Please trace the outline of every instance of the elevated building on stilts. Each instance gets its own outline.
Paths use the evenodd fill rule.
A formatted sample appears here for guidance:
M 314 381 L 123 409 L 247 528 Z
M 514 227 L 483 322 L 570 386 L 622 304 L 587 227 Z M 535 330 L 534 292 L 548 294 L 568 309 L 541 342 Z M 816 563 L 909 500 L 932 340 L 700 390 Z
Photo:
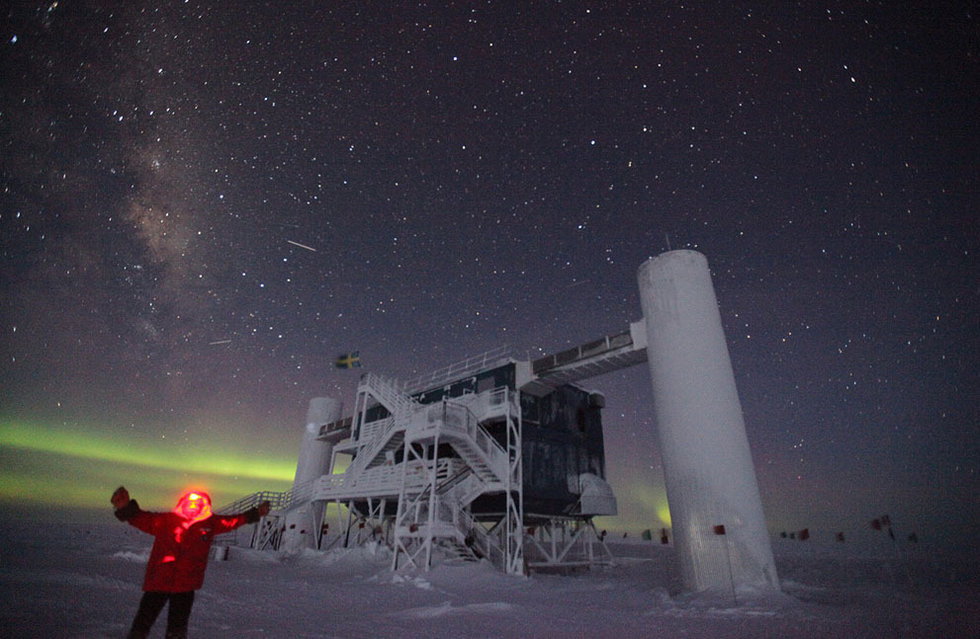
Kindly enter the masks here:
M 643 318 L 623 331 L 534 361 L 518 361 L 497 350 L 405 384 L 370 373 L 361 376 L 352 413 L 344 417 L 338 401 L 322 397 L 311 402 L 293 488 L 289 492 L 255 494 L 227 507 L 230 513 L 268 498 L 274 510 L 253 529 L 247 543 L 260 548 L 320 548 L 372 541 L 391 547 L 393 567 L 429 568 L 435 557 L 485 558 L 510 575 L 535 569 L 561 569 L 597 565 L 611 559 L 593 525 L 594 516 L 616 514 L 616 500 L 606 480 L 602 422 L 603 396 L 576 385 L 582 380 L 646 362 L 650 371 L 655 418 L 672 521 L 677 571 L 685 589 L 694 592 L 753 588 L 778 591 L 779 586 L 731 362 L 706 258 L 693 250 L 671 251 L 646 261 L 637 271 Z M 339 517 L 333 529 L 327 520 L 328 509 Z
M 605 397 L 570 383 L 569 366 L 586 361 L 581 348 L 532 362 L 514 360 L 499 349 L 404 383 L 370 373 L 361 375 L 352 414 L 341 417 L 338 403 L 329 398 L 312 399 L 293 488 L 286 493 L 253 495 L 233 505 L 237 509 L 262 499 L 271 499 L 274 509 L 248 540 L 257 548 L 293 549 L 380 542 L 392 548 L 392 569 L 404 567 L 428 568 L 435 558 L 486 559 L 505 572 L 518 575 L 534 569 L 566 569 L 608 563 L 610 556 L 592 522 L 593 516 L 616 515 L 616 500 L 606 480 L 601 413 Z M 630 349 L 631 339 L 602 339 L 603 351 Z

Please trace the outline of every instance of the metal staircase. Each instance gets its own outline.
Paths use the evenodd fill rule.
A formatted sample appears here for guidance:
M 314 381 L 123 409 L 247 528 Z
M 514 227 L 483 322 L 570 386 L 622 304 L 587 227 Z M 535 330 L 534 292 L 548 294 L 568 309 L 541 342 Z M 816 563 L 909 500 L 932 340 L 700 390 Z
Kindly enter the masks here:
M 405 471 L 394 524 L 392 568 L 398 569 L 400 559 L 404 558 L 409 566 L 427 568 L 431 563 L 433 550 L 439 545 L 451 555 L 473 558 L 485 556 L 507 572 L 523 572 L 522 549 L 519 411 L 505 388 L 456 400 L 444 400 L 415 412 L 406 430 L 404 451 Z M 504 494 L 507 505 L 502 522 L 494 526 L 504 538 L 495 540 L 481 523 L 472 518 L 467 508 L 477 497 L 491 493 Z M 446 446 L 453 452 L 451 458 L 460 469 L 440 484 L 435 472 L 421 488 L 409 482 L 407 472 L 411 462 L 434 471 Z M 497 442 L 481 425 L 491 418 L 507 421 L 507 438 L 506 447 Z
M 372 373 L 366 373 L 361 378 L 358 392 L 359 396 L 358 402 L 362 411 L 371 406 L 366 405 L 370 397 L 382 405 L 393 415 L 398 415 L 411 411 L 412 407 L 419 405 L 407 395 L 401 392 L 396 382 Z
M 354 458 L 344 473 L 317 478 L 303 498 L 323 505 L 333 501 L 353 512 L 359 507 L 372 511 L 371 520 L 383 519 L 378 504 L 397 502 L 394 519 L 388 521 L 394 564 L 428 569 L 434 549 L 440 548 L 444 555 L 470 559 L 486 557 L 508 572 L 523 573 L 521 512 L 520 437 L 520 413 L 515 394 L 506 388 L 425 405 L 413 400 L 392 381 L 373 374 L 364 375 L 359 384 L 350 444 L 344 446 Z M 486 523 L 476 521 L 469 512 L 470 504 L 483 494 L 505 494 L 508 506 L 501 522 L 491 522 L 493 533 L 488 532 Z M 506 440 L 502 446 L 483 426 L 489 420 L 506 424 Z
M 487 559 L 506 572 L 519 575 L 524 573 L 523 549 L 520 411 L 515 392 L 504 388 L 423 405 L 400 391 L 394 382 L 369 373 L 360 380 L 350 442 L 342 447 L 354 457 L 344 473 L 323 476 L 285 493 L 256 493 L 222 509 L 229 512 L 250 507 L 268 498 L 273 509 L 255 528 L 250 546 L 261 549 L 278 547 L 288 512 L 307 505 L 321 518 L 329 502 L 347 507 L 349 531 L 356 515 L 363 524 L 370 520 L 372 530 L 386 526 L 393 553 L 392 566 L 427 569 L 437 548 L 444 557 L 464 560 Z M 477 521 L 469 510 L 473 501 L 487 494 L 505 495 L 506 512 L 490 521 Z M 489 423 L 504 424 L 505 442 L 499 442 L 483 427 Z M 397 503 L 393 520 L 385 511 L 385 504 Z
M 406 437 L 406 444 L 420 443 L 433 444 L 438 441 L 451 445 L 460 458 L 464 460 L 471 472 L 488 484 L 501 483 L 506 476 L 508 463 L 506 451 L 480 425 L 479 421 L 468 406 L 448 400 L 426 407 L 424 421 L 415 419 Z
M 406 419 L 421 406 L 408 396 L 400 392 L 394 382 L 374 374 L 368 373 L 363 376 L 358 389 L 357 404 L 359 432 L 357 438 L 359 445 L 354 463 L 358 464 L 358 468 L 366 469 L 386 462 L 385 453 L 396 450 L 400 447 Z M 391 414 L 384 419 L 367 422 L 368 410 L 379 403 Z

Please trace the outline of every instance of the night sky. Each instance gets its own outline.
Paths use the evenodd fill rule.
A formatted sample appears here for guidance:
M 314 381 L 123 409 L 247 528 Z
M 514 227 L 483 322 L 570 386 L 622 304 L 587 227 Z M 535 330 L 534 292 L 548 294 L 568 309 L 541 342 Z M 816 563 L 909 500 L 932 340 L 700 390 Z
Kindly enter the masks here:
M 622 330 L 641 317 L 635 273 L 641 262 L 672 247 L 701 250 L 711 266 L 770 529 L 827 533 L 865 529 L 872 518 L 889 512 L 897 530 L 937 539 L 975 523 L 980 480 L 978 361 L 978 24 L 964 3 L 908 10 L 889 2 L 774 3 L 536 2 L 242 2 L 17 1 L 3 10 L 0 130 L 0 500 L 9 506 L 109 508 L 108 496 L 122 482 L 148 507 L 169 508 L 184 486 L 204 486 L 220 505 L 258 489 L 284 490 L 292 480 L 309 398 L 331 394 L 351 408 L 359 373 L 368 370 L 404 380 L 502 345 L 517 359 L 533 358 Z M 666 507 L 647 368 L 639 366 L 582 383 L 607 395 L 604 417 L 608 473 L 621 513 L 606 525 L 630 532 L 663 525 Z M 358 349 L 364 369 L 337 370 L 335 357 Z

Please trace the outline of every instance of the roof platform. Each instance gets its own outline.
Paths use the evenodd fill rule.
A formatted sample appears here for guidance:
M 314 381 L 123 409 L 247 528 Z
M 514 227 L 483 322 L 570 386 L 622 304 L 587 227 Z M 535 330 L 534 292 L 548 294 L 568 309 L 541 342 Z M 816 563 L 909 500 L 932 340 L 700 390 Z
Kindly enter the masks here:
M 457 380 L 473 373 L 491 368 L 509 360 L 507 346 L 500 346 L 479 355 L 474 356 L 427 374 L 419 376 L 404 383 L 401 389 L 403 393 L 410 395 L 439 386 L 448 382 Z

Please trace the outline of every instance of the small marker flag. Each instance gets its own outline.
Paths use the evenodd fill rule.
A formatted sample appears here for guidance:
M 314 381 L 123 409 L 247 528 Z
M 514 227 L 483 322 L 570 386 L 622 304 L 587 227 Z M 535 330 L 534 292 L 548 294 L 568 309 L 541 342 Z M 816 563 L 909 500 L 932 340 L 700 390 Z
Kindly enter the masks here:
M 335 359 L 335 367 L 341 369 L 361 368 L 361 363 L 359 357 L 359 351 L 354 351 L 349 353 L 340 355 Z

